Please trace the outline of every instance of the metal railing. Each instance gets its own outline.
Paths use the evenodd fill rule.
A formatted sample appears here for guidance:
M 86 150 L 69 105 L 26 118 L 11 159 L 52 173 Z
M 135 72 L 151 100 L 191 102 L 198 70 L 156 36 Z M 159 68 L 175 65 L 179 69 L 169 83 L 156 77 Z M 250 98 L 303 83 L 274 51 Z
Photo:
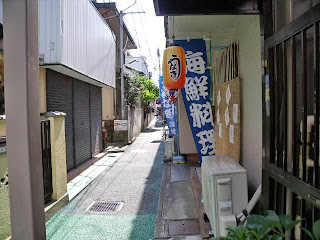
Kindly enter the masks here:
M 319 150 L 319 139 L 320 135 L 319 128 L 320 106 L 319 69 L 319 40 L 320 4 L 319 4 L 266 40 L 266 49 L 268 64 L 268 73 L 265 77 L 270 79 L 265 82 L 265 93 L 270 85 L 270 97 L 265 95 L 266 102 L 264 108 L 268 109 L 267 103 L 270 99 L 270 109 L 265 111 L 264 119 L 265 153 L 264 171 L 265 175 L 263 187 L 264 191 L 264 209 L 273 209 L 279 214 L 291 214 L 295 219 L 304 218 L 302 226 L 310 230 L 313 222 L 319 219 L 320 199 Z M 305 239 L 304 233 L 299 233 L 301 239 Z M 297 227 L 296 233 L 300 231 Z

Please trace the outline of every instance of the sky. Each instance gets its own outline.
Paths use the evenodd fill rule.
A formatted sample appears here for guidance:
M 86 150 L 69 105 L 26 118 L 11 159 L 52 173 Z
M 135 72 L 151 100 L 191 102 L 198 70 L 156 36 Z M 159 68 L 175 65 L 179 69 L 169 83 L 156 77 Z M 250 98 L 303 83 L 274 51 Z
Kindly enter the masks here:
M 146 12 L 141 14 L 128 14 L 124 16 L 125 22 L 127 26 L 135 41 L 138 48 L 137 50 L 130 50 L 131 56 L 143 56 L 147 57 L 148 71 L 152 73 L 152 80 L 156 83 L 158 83 L 159 75 L 159 60 L 157 54 L 157 49 L 160 49 L 161 67 L 162 65 L 162 55 L 165 48 L 166 38 L 165 40 L 164 25 L 164 21 L 163 17 L 156 17 L 153 2 L 152 0 L 115 0 L 111 1 L 107 0 L 99 0 L 96 2 L 116 2 L 119 11 L 125 9 L 133 4 L 133 6 L 127 9 L 125 12 Z

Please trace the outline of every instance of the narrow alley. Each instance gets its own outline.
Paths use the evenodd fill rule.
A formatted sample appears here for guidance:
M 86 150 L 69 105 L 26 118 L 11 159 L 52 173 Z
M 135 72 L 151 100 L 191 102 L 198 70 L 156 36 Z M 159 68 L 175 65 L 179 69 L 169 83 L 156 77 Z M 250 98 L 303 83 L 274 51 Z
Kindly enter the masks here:
M 222 1 L 144 0 L 0 0 L 0 240 L 226 240 L 233 239 L 320 240 L 320 0 L 228 0 Z
M 109 170 L 105 171 L 58 213 L 48 221 L 46 225 L 47 231 L 47 239 L 55 239 L 59 240 L 64 239 L 72 240 L 89 239 L 93 240 L 98 239 L 153 239 L 156 222 L 157 209 L 163 169 L 164 149 L 164 143 L 162 140 L 162 121 L 155 119 L 150 124 L 136 139 L 135 141 Z M 124 203 L 120 211 L 112 213 L 93 213 L 88 210 L 94 201 L 99 202 L 119 202 Z

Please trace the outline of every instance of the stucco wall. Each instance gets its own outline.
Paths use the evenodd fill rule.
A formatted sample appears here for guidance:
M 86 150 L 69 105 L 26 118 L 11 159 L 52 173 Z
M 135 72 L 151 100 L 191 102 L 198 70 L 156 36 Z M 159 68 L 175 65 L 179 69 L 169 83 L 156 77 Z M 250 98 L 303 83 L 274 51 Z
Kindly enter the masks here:
M 102 88 L 102 120 L 113 120 L 115 115 L 114 112 L 114 89 L 110 88 Z
M 40 113 L 46 112 L 47 111 L 46 96 L 46 69 L 41 67 L 40 68 Z
M 67 178 L 66 159 L 66 155 L 65 132 L 65 116 L 58 116 L 54 117 L 49 117 L 48 120 L 50 120 L 51 136 L 51 145 L 52 167 L 53 193 L 52 198 L 53 200 L 57 200 L 61 198 L 67 191 Z
M 244 16 L 238 24 L 233 33 L 233 40 L 239 39 L 239 44 L 241 92 L 241 165 L 247 170 L 248 178 L 249 196 L 254 192 L 261 182 L 262 170 L 262 96 L 261 73 L 261 46 L 260 23 L 260 17 L 252 15 L 253 16 Z
M 0 120 L 0 137 L 6 136 L 6 121 L 4 120 Z
M 135 107 L 131 108 L 128 105 L 128 113 L 129 111 L 128 117 L 129 139 L 130 140 L 138 136 L 143 129 L 142 121 L 144 116 L 144 112 L 142 108 Z
M 1 186 L 0 189 L 0 239 L 7 239 L 11 234 L 10 215 L 10 211 L 9 192 L 9 186 Z
M 1 155 L 0 153 L 0 179 L 5 174 L 8 168 L 8 164 L 7 155 L 6 153 L 2 153 Z

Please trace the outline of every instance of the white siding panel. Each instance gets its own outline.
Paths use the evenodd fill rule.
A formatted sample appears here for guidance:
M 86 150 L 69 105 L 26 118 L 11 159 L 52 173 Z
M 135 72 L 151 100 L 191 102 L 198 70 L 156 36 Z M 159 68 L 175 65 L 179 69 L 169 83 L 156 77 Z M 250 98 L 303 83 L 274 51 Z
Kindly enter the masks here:
M 44 61 L 41 65 L 56 64 L 60 64 L 66 67 L 93 79 L 115 88 L 115 77 L 116 47 L 115 38 L 113 33 L 89 0 L 40 0 L 40 58 L 43 54 Z M 55 50 L 52 50 L 54 44 Z
M 61 6 L 60 1 L 46 0 L 40 0 L 39 15 L 39 41 L 40 39 L 39 48 L 39 53 L 41 60 L 41 64 L 43 60 L 43 62 L 48 63 L 60 63 L 60 56 L 61 36 L 60 32 L 61 16 L 60 12 Z

